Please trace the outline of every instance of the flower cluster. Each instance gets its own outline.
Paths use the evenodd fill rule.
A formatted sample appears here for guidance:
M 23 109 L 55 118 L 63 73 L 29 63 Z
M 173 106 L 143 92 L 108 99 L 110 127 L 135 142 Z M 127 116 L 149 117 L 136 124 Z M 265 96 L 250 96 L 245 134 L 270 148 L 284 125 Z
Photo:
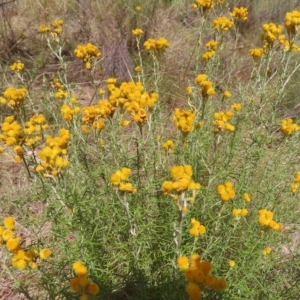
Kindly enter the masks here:
M 193 131 L 194 130 L 194 126 L 193 126 L 196 115 L 195 111 L 187 111 L 176 108 L 174 114 L 173 119 L 175 123 L 175 125 L 183 134 L 187 134 Z
M 157 40 L 153 39 L 148 39 L 144 44 L 145 49 L 148 50 L 164 51 L 166 49 L 170 47 L 170 45 L 168 41 L 165 38 L 161 37 Z
M 300 130 L 300 128 L 297 124 L 293 123 L 293 120 L 291 119 L 283 119 L 281 122 L 281 131 L 286 135 L 291 135 L 291 134 Z
M 1 126 L 2 132 L 0 135 L 0 139 L 5 145 L 10 146 L 21 144 L 23 142 L 24 138 L 22 134 L 22 128 L 20 124 L 15 120 L 14 116 L 9 116 L 4 119 L 4 121 Z
M 286 37 L 283 33 L 282 35 L 280 35 L 278 39 L 280 44 L 283 45 L 285 51 L 296 52 L 300 52 L 300 47 L 294 43 L 294 41 L 287 38 Z
M 10 87 L 6 89 L 4 93 L 3 92 L 4 98 L 0 96 L 0 104 L 3 104 L 8 106 L 12 108 L 19 107 L 23 102 L 25 98 L 27 93 L 27 89 L 26 88 L 22 88 L 18 89 L 13 87 Z
M 221 278 L 217 278 L 211 275 L 212 267 L 211 263 L 208 261 L 201 261 L 201 258 L 199 254 L 194 254 L 189 258 L 186 256 L 179 256 L 177 259 L 177 264 L 179 269 L 184 272 L 185 277 L 188 282 L 186 287 L 186 291 L 192 300 L 197 300 L 201 298 L 202 292 L 205 288 L 210 288 L 217 291 L 224 290 L 226 287 L 226 283 L 225 279 Z
M 131 173 L 131 169 L 127 168 L 122 168 L 121 170 L 117 170 L 116 172 L 111 175 L 111 184 L 117 188 L 122 192 L 135 193 L 137 192 L 137 189 L 133 187 L 133 186 L 129 181 L 129 177 Z
M 297 193 L 295 192 L 299 189 L 298 188 L 300 181 L 300 172 L 297 172 L 293 182 L 290 185 L 291 189 L 293 193 Z
M 218 42 L 214 40 L 209 41 L 206 45 L 205 45 L 208 50 L 208 51 L 203 54 L 202 57 L 204 60 L 208 60 L 212 58 L 215 54 L 215 50 L 217 49 Z
M 261 35 L 261 39 L 263 40 L 263 48 L 266 49 L 267 53 L 273 46 L 275 41 L 279 39 L 280 34 L 283 29 L 283 26 L 281 25 L 277 25 L 273 23 L 268 23 L 270 24 L 265 24 L 262 26 L 263 32 Z
M 55 95 L 56 98 L 59 99 L 64 99 L 68 97 L 69 95 L 70 94 L 66 91 L 65 90 L 65 86 L 56 78 L 55 77 L 51 83 L 52 87 L 56 90 Z
M 195 0 L 195 3 L 192 4 L 192 8 L 198 8 L 202 10 L 204 11 L 202 12 L 207 12 L 211 10 L 214 6 L 213 0 Z
M 171 140 L 167 140 L 166 142 L 162 144 L 163 149 L 166 150 L 167 153 L 173 153 L 173 150 L 175 146 L 174 142 Z
M 80 107 L 77 106 L 73 107 L 66 104 L 63 104 L 61 108 L 61 113 L 63 117 L 66 121 L 72 121 L 74 115 L 79 113 L 80 111 Z
M 76 49 L 74 50 L 74 54 L 75 54 L 77 58 L 81 59 L 85 62 L 85 66 L 87 70 L 91 69 L 92 65 L 91 62 L 92 58 L 99 57 L 101 56 L 101 53 L 99 51 L 97 46 L 90 43 L 88 43 L 84 45 L 78 45 Z
M 13 216 L 8 216 L 3 220 L 4 227 L 0 226 L 0 245 L 5 244 L 7 249 L 11 252 L 12 256 L 11 264 L 15 267 L 21 269 L 25 269 L 27 266 L 35 270 L 38 266 L 37 262 L 38 258 L 43 259 L 48 259 L 53 252 L 48 248 L 42 249 L 39 253 L 37 249 L 27 250 L 23 250 L 21 247 L 21 237 L 15 235 L 15 220 Z
M 42 114 L 38 114 L 40 115 L 35 115 L 31 117 L 29 121 L 26 122 L 23 131 L 25 135 L 25 144 L 30 147 L 35 148 L 36 148 L 37 145 L 42 139 L 44 131 L 49 129 L 49 125 L 48 125 L 44 115 Z
M 176 204 L 177 207 L 180 212 L 186 213 L 188 209 L 188 202 L 192 204 L 194 201 L 196 196 L 199 192 L 201 185 L 193 181 L 191 177 L 193 173 L 191 165 L 184 165 L 182 166 L 176 166 L 172 167 L 171 172 L 172 181 L 165 181 L 162 185 L 162 189 L 165 195 L 169 195 L 173 197 L 177 201 Z M 186 192 L 191 190 L 192 194 L 192 197 L 187 197 Z
M 214 29 L 218 32 L 226 32 L 231 28 L 234 26 L 234 22 L 230 20 L 226 17 L 225 16 L 221 16 L 213 21 L 214 25 Z
M 204 98 L 206 98 L 209 96 L 211 96 L 215 95 L 215 91 L 213 88 L 213 84 L 211 81 L 207 80 L 207 75 L 205 74 L 199 74 L 196 78 L 196 83 L 200 86 L 200 90 L 199 91 Z
M 62 33 L 62 29 L 64 22 L 61 18 L 60 20 L 54 21 L 51 22 L 51 28 L 46 26 L 43 24 L 42 23 L 39 27 L 39 31 L 43 33 L 51 33 L 53 35 L 58 36 Z
M 235 131 L 235 127 L 227 121 L 229 121 L 233 116 L 233 112 L 232 111 L 228 111 L 224 112 L 220 111 L 222 112 L 218 112 L 214 113 L 214 119 L 213 123 L 215 126 L 215 132 L 219 132 L 222 130 L 227 130 L 231 132 Z
M 236 208 L 232 210 L 233 217 L 234 216 L 238 218 L 243 217 L 248 215 L 248 210 L 246 208 L 240 209 L 236 209 Z
M 148 114 L 153 108 L 159 97 L 159 95 L 154 92 L 150 94 L 144 91 L 144 85 L 140 82 L 122 82 L 119 88 L 115 84 L 116 80 L 110 77 L 107 81 L 109 95 L 109 100 L 111 104 L 115 107 L 119 107 L 122 113 L 126 110 L 130 115 L 132 120 L 136 123 L 141 125 L 145 123 L 148 119 Z M 129 122 L 124 122 L 123 126 L 129 125 Z
M 20 62 L 17 62 L 13 63 L 10 67 L 11 70 L 19 73 L 24 69 L 24 63 Z
M 259 59 L 264 53 L 264 49 L 262 48 L 252 48 L 254 49 L 250 49 L 249 52 L 249 53 L 253 58 L 255 60 Z
M 194 218 L 192 218 L 191 221 L 192 226 L 189 232 L 191 235 L 196 237 L 200 235 L 203 235 L 206 231 L 206 230 L 205 226 L 200 223 L 200 221 L 199 221 Z
M 99 286 L 86 277 L 88 272 L 87 267 L 83 265 L 81 261 L 76 261 L 73 265 L 73 270 L 77 277 L 75 277 L 71 278 L 70 282 L 71 288 L 74 292 L 78 293 L 81 295 L 79 299 L 82 300 L 90 300 L 91 296 L 95 295 L 99 293 Z
M 56 137 L 48 136 L 46 140 L 46 146 L 38 152 L 38 157 L 43 162 L 35 167 L 35 171 L 42 174 L 45 177 L 58 176 L 63 168 L 67 167 L 69 164 L 67 157 L 67 148 L 70 137 L 69 130 L 62 128 L 60 131 L 60 135 Z
M 231 16 L 233 18 L 237 20 L 244 21 L 248 20 L 248 12 L 247 8 L 243 7 L 234 7 L 233 11 L 229 13 Z
M 300 12 L 298 11 L 294 11 L 290 12 L 287 12 L 285 18 L 285 26 L 290 36 L 295 36 L 297 30 L 300 24 Z
M 258 221 L 260 225 L 270 228 L 275 230 L 280 231 L 284 228 L 283 227 L 281 223 L 277 223 L 277 222 L 273 220 L 273 212 L 266 209 L 263 209 L 259 210 L 259 217 Z
M 234 198 L 235 196 L 235 190 L 233 188 L 233 183 L 229 181 L 222 185 L 218 185 L 217 189 L 220 197 L 223 201 L 227 201 Z
M 103 100 L 99 100 L 99 102 L 95 105 L 82 108 L 82 123 L 84 124 L 82 127 L 82 131 L 86 132 L 90 132 L 90 126 L 91 126 L 97 130 L 100 131 L 105 128 L 105 124 L 104 119 L 108 118 L 108 117 L 112 116 L 116 108 L 111 102 L 105 99 Z

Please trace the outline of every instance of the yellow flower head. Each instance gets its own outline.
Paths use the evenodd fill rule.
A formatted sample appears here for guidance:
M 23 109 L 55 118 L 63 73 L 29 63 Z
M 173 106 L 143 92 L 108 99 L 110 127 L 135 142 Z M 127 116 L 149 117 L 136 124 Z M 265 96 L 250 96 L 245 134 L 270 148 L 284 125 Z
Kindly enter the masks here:
M 213 21 L 214 25 L 214 29 L 219 32 L 225 32 L 229 30 L 234 25 L 233 21 L 230 20 L 224 16 L 221 16 Z
M 9 251 L 15 251 L 19 249 L 20 245 L 20 237 L 15 237 L 17 238 L 11 238 L 6 242 L 6 246 Z
M 242 106 L 241 103 L 233 103 L 231 107 L 232 107 L 233 110 L 237 111 L 241 110 Z
M 49 248 L 44 248 L 46 249 L 42 249 L 39 254 L 39 255 L 41 259 L 45 259 L 45 260 L 49 258 L 51 256 L 52 252 Z
M 10 216 L 9 216 L 5 218 L 3 222 L 6 229 L 13 230 L 15 229 L 15 221 L 14 217 Z
M 199 285 L 193 282 L 189 282 L 187 286 L 186 287 L 186 291 L 190 298 L 190 299 L 195 300 L 199 300 L 201 297 L 202 293 L 200 289 Z
M 285 26 L 288 32 L 293 36 L 295 35 L 298 28 L 299 28 L 300 22 L 300 12 L 295 10 L 291 12 L 287 12 L 285 18 Z
M 261 57 L 264 53 L 264 49 L 262 48 L 252 48 L 254 49 L 250 49 L 249 52 L 252 57 L 254 58 L 252 59 L 257 59 Z
M 10 66 L 10 68 L 12 71 L 21 72 L 24 68 L 24 64 L 21 62 L 16 62 Z
M 90 294 L 95 295 L 99 293 L 99 286 L 95 283 L 90 283 L 88 286 L 88 290 Z
M 235 261 L 231 260 L 228 262 L 230 268 L 234 268 L 235 266 Z
M 221 199 L 224 201 L 227 201 L 234 198 L 235 196 L 235 192 L 233 188 L 233 183 L 228 181 L 223 185 L 218 185 L 217 189 Z
M 231 94 L 227 89 L 226 92 L 225 90 L 223 94 L 225 98 L 229 98 L 233 96 Z
M 243 7 L 234 7 L 234 8 L 232 12 L 230 12 L 231 17 L 232 17 L 237 20 L 244 21 L 248 20 L 248 12 L 247 8 Z
M 177 263 L 178 267 L 180 270 L 184 270 L 188 269 L 189 265 L 189 260 L 187 256 L 179 256 L 177 259 Z
M 163 149 L 164 149 L 169 152 L 172 151 L 172 150 L 175 146 L 174 142 L 172 140 L 168 140 L 162 145 Z
M 73 265 L 73 269 L 76 274 L 80 277 L 85 277 L 87 274 L 87 267 L 82 264 L 81 261 L 76 261 Z
M 266 256 L 267 255 L 271 253 L 272 249 L 270 247 L 266 247 L 262 252 L 262 254 Z
M 143 30 L 139 28 L 135 28 L 137 29 L 132 30 L 132 34 L 137 37 L 138 37 L 143 34 Z

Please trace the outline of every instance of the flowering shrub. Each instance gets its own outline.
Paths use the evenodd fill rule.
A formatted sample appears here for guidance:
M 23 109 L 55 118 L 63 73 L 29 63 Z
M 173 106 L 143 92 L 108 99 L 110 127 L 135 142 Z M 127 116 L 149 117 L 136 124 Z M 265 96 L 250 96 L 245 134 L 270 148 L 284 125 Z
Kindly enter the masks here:
M 300 12 L 293 9 L 281 20 L 264 12 L 265 23 L 257 27 L 253 11 L 259 12 L 266 3 L 251 3 L 251 9 L 233 6 L 227 0 L 198 0 L 187 3 L 150 0 L 138 3 L 87 3 L 87 15 L 79 11 L 77 26 L 70 18 L 70 10 L 74 5 L 66 1 L 58 8 L 66 20 L 58 19 L 48 23 L 57 8 L 54 1 L 39 5 L 45 24 L 29 23 L 38 30 L 26 30 L 26 36 L 13 34 L 16 26 L 12 20 L 9 35 L 17 39 L 12 45 L 2 40 L 7 36 L 5 32 L 0 36 L 1 44 L 8 46 L 0 54 L 2 58 L 0 110 L 0 215 L 1 277 L 5 286 L 16 286 L 15 290 L 27 299 L 218 299 L 261 299 L 267 294 L 270 299 L 278 299 L 285 295 L 292 299 L 299 299 L 297 271 L 298 242 L 296 238 L 299 206 L 297 199 L 300 180 L 298 147 L 297 85 L 300 67 L 299 54 L 299 36 Z M 254 36 L 262 37 L 254 43 Z M 251 24 L 243 25 L 249 19 Z

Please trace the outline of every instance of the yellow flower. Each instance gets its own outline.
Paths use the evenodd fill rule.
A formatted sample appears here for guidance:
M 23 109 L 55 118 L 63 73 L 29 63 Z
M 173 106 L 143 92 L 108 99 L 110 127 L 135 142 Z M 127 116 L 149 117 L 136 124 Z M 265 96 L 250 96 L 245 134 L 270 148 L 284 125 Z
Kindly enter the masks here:
M 295 10 L 294 11 L 286 13 L 285 22 L 285 26 L 288 32 L 293 36 L 296 34 L 296 29 L 298 29 L 300 24 L 300 12 Z
M 9 229 L 5 229 L 4 231 L 3 229 L 2 236 L 3 241 L 7 242 L 9 239 L 13 238 L 14 234 L 14 233 L 13 231 Z
M 142 72 L 141 71 L 141 67 L 140 66 L 136 66 L 138 67 L 135 67 L 135 71 L 138 73 Z
M 293 120 L 291 119 L 285 119 L 281 121 L 281 130 L 284 134 L 289 135 L 300 130 L 300 128 L 297 124 L 293 123 Z
M 74 292 L 80 292 L 81 290 L 81 286 L 79 284 L 79 278 L 75 277 L 76 278 L 71 278 L 70 283 L 71 287 Z
M 222 279 L 218 279 L 214 282 L 213 289 L 216 290 L 222 290 L 226 289 L 226 283 L 225 279 L 221 278 Z
M 6 246 L 9 251 L 15 251 L 19 249 L 20 243 L 20 237 L 15 237 L 17 238 L 11 238 L 6 242 Z
M 221 199 L 224 201 L 227 201 L 234 198 L 235 196 L 235 192 L 233 188 L 233 183 L 231 182 L 226 182 L 225 185 L 218 185 L 217 189 Z
M 9 216 L 5 218 L 3 222 L 6 229 L 13 230 L 15 229 L 15 221 L 14 217 L 10 216 Z
M 193 282 L 189 282 L 187 286 L 186 287 L 186 291 L 189 296 L 191 300 L 197 300 L 201 298 L 201 293 L 202 295 L 199 285 L 197 285 L 197 284 Z
M 162 145 L 163 149 L 164 149 L 169 152 L 172 151 L 172 150 L 175 146 L 174 142 L 172 140 L 168 140 Z
M 170 47 L 170 45 L 168 41 L 165 38 L 161 37 L 157 40 L 152 39 L 148 39 L 144 44 L 144 48 L 145 46 L 146 50 L 158 50 L 162 51 Z
M 266 247 L 262 252 L 263 255 L 267 255 L 271 253 L 272 249 L 270 247 Z
M 208 50 L 210 50 L 215 51 L 217 48 L 218 42 L 216 40 L 212 40 L 208 42 L 207 42 L 205 46 L 206 46 Z
M 203 126 L 203 122 L 199 121 L 196 125 L 196 128 L 201 128 Z
M 190 96 L 191 95 L 193 94 L 192 87 L 190 86 L 189 85 L 186 89 L 186 94 Z
M 135 28 L 137 29 L 132 30 L 132 34 L 137 37 L 138 37 L 143 34 L 143 30 L 139 28 Z
M 123 127 L 128 127 L 130 125 L 130 121 L 126 120 L 122 120 L 124 121 L 121 121 L 120 125 Z
M 243 7 L 234 7 L 233 11 L 229 13 L 232 17 L 238 20 L 244 21 L 248 20 L 248 12 L 247 8 Z
M 211 59 L 215 54 L 215 51 L 209 51 L 205 52 L 202 56 L 202 59 L 207 60 L 207 61 Z
M 88 286 L 88 290 L 90 294 L 95 295 L 99 293 L 99 286 L 95 283 L 90 283 Z
M 12 71 L 21 72 L 24 68 L 24 64 L 21 62 L 15 62 L 14 64 L 10 66 L 10 68 Z
M 188 269 L 189 265 L 189 260 L 187 256 L 179 256 L 177 259 L 177 264 L 179 269 L 183 271 L 187 269 Z
M 233 21 L 230 20 L 224 16 L 221 16 L 213 21 L 214 25 L 214 29 L 217 31 L 225 32 L 229 30 L 234 25 Z
M 45 248 L 41 250 L 39 254 L 39 255 L 41 259 L 45 259 L 45 260 L 49 258 L 51 256 L 52 252 L 50 249 L 46 248 Z
M 233 103 L 235 104 L 231 104 L 233 105 L 231 106 L 233 110 L 238 111 L 242 108 L 242 107 L 241 103 Z
M 226 92 L 225 90 L 223 94 L 225 98 L 229 98 L 233 96 L 231 94 L 227 89 Z
M 139 11 L 143 8 L 140 6 L 136 6 L 135 10 L 136 9 L 138 11 Z
M 235 261 L 231 260 L 228 262 L 230 268 L 234 268 L 235 266 Z
M 198 0 L 194 1 L 198 4 L 195 4 L 204 10 L 204 12 L 207 12 L 214 7 L 214 4 L 212 0 Z
M 23 102 L 25 98 L 27 93 L 27 89 L 25 88 L 23 88 L 17 89 L 13 87 L 8 87 L 3 94 L 5 98 L 6 98 L 8 102 L 7 105 L 12 108 L 20 106 Z
M 76 274 L 80 277 L 85 277 L 87 274 L 87 269 L 80 261 L 76 261 L 73 265 L 73 269 Z
M 199 221 L 194 218 L 191 219 L 192 228 L 190 230 L 190 234 L 196 237 L 205 233 L 206 231 L 206 230 L 205 226 L 201 225 Z
M 252 48 L 254 49 L 250 49 L 249 52 L 251 56 L 255 59 L 257 59 L 261 57 L 264 53 L 264 49 L 262 48 Z
M 251 202 L 251 199 L 249 194 L 248 193 L 244 193 L 243 195 L 243 199 L 247 202 Z

